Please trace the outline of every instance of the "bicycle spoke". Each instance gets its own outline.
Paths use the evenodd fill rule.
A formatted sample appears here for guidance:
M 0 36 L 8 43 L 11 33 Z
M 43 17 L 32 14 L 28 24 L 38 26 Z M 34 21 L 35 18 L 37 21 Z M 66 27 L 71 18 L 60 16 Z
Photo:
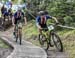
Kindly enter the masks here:
M 63 51 L 63 48 L 62 43 L 58 35 L 54 34 L 53 36 L 53 40 L 56 48 L 58 49 L 56 50 Z

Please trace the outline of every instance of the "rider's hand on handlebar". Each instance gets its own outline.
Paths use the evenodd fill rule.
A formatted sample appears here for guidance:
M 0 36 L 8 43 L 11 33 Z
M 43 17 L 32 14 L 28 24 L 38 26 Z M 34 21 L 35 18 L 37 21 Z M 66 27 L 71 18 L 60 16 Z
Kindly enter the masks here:
M 37 27 L 40 29 L 42 29 L 42 27 L 40 26 Z

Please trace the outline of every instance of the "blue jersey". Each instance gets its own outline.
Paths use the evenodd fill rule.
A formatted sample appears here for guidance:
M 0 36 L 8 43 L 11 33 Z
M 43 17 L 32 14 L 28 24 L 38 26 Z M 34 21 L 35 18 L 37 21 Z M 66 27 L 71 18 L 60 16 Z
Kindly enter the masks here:
M 17 11 L 14 15 L 14 18 L 21 18 L 22 15 L 24 18 L 24 13 L 22 12 L 21 11 L 19 15 Z
M 16 12 L 14 15 L 15 20 L 14 23 L 17 24 L 18 20 L 23 20 L 21 19 L 23 15 L 24 18 L 24 13 L 22 12 L 18 12 L 20 13 Z
M 1 11 L 3 15 L 6 10 L 6 8 L 2 8 Z
M 8 16 L 9 14 L 6 10 L 4 13 L 4 16 Z
M 36 23 L 41 24 L 42 18 L 41 20 L 41 16 L 37 16 L 36 19 Z M 47 15 L 43 16 L 45 17 L 45 23 L 48 19 L 52 19 L 52 17 Z

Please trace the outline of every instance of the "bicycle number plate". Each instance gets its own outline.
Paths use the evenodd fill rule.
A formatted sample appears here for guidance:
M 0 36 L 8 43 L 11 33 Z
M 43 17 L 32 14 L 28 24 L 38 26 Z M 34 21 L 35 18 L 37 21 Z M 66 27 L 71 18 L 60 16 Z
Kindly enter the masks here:
M 20 23 L 19 22 L 18 27 L 21 27 L 22 29 L 22 23 Z
M 53 25 L 49 26 L 48 27 L 49 30 L 53 30 L 55 28 L 52 26 Z

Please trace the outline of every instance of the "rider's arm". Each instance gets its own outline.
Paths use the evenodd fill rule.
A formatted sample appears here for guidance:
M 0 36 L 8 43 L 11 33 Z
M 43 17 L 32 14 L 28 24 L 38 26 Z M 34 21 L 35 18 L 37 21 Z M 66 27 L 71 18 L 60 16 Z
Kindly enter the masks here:
M 24 16 L 24 22 L 26 26 L 27 23 L 27 19 L 24 13 L 22 11 L 23 18 Z
M 52 20 L 53 18 L 56 22 L 57 24 L 58 22 L 58 21 L 56 17 L 52 17 Z
M 14 25 L 15 19 L 17 15 L 17 14 L 16 12 L 13 16 L 12 21 L 13 26 Z
M 15 17 L 13 15 L 12 20 L 12 25 L 14 25 L 15 21 Z
M 25 25 L 27 24 L 27 20 L 26 16 L 24 17 Z
M 46 18 L 49 19 L 54 19 L 58 24 L 58 21 L 55 17 L 49 16 L 47 14 Z
M 36 26 L 41 29 L 42 29 L 40 25 L 39 26 L 40 19 L 39 15 L 36 19 Z
M 12 20 L 12 25 L 14 25 L 15 19 L 13 15 Z

